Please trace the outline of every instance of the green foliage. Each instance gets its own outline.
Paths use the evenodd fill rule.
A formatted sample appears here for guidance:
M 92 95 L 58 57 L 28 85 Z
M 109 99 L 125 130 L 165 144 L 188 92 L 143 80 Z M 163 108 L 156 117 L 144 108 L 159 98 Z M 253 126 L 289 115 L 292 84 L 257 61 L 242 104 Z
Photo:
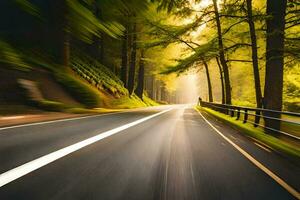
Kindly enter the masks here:
M 297 74 L 297 71 L 295 74 L 288 76 L 286 82 L 285 87 L 285 91 L 289 98 L 300 98 L 300 74 Z
M 284 102 L 283 107 L 284 105 L 284 110 L 295 112 L 296 112 L 300 113 L 300 102 L 299 100 L 297 101 L 288 101 Z
M 285 70 L 284 85 L 284 92 L 283 90 L 284 96 L 284 109 L 290 111 L 296 112 L 300 112 L 300 65 L 296 65 L 294 66 L 289 68 Z
M 99 37 L 100 37 L 100 32 L 104 33 L 110 36 L 110 37 L 117 38 L 122 35 L 125 29 L 121 23 L 124 19 L 124 15 L 136 15 L 141 13 L 147 9 L 149 4 L 149 1 L 129 0 L 125 1 L 121 0 L 111 1 L 113 0 L 89 0 L 83 1 L 89 6 L 86 6 L 81 2 L 77 0 L 66 0 L 69 12 L 68 21 L 66 29 L 74 35 L 74 36 L 79 38 L 86 42 L 91 43 L 93 35 Z M 96 16 L 92 8 L 97 6 L 101 11 L 102 17 Z M 104 15 L 105 19 L 101 19 Z
M 152 41 L 148 41 L 145 43 L 145 47 L 147 48 L 159 46 L 167 46 L 173 43 L 184 43 L 191 48 L 193 48 L 193 46 L 198 45 L 198 44 L 191 41 L 187 41 L 183 39 L 181 39 L 185 36 L 186 36 L 193 31 L 201 24 L 202 20 L 195 20 L 192 22 L 187 24 L 181 25 L 175 25 L 165 24 L 160 20 L 154 21 L 156 20 L 147 20 L 147 23 L 151 28 L 148 33 L 150 35 L 154 38 L 156 38 Z
M 82 104 L 89 108 L 97 107 L 99 104 L 100 100 L 98 95 L 90 88 L 86 85 L 85 85 L 75 78 L 65 73 L 60 72 L 56 72 L 55 75 L 56 80 L 72 95 L 74 99 L 75 99 Z
M 215 58 L 217 55 L 218 57 L 218 51 L 217 47 L 216 40 L 212 40 L 204 44 L 200 45 L 196 48 L 193 49 L 194 51 L 191 55 L 183 59 L 181 59 L 177 60 L 177 64 L 174 66 L 170 66 L 166 68 L 167 69 L 163 71 L 162 74 L 167 74 L 176 72 L 177 73 L 182 73 L 188 70 L 192 67 L 194 66 L 194 67 L 198 65 L 196 64 L 203 61 L 203 60 L 207 62 L 208 61 Z
M 36 17 L 40 18 L 41 16 L 40 11 L 37 7 L 27 0 L 14 0 L 23 10 Z
M 25 70 L 27 70 L 31 68 L 23 61 L 22 57 L 12 46 L 5 42 L 0 39 L 0 63 L 5 63 L 12 67 L 16 69 Z
M 112 100 L 111 103 L 112 106 L 116 108 L 129 109 L 142 107 L 149 106 L 153 104 L 155 103 L 148 101 L 147 97 L 145 102 L 144 102 L 138 97 L 135 94 L 130 96 L 125 96 L 121 98 Z
M 299 63 L 300 59 L 300 18 L 299 9 L 300 5 L 298 2 L 294 1 L 288 1 L 287 3 L 288 7 L 287 8 L 286 21 L 285 42 L 285 53 L 288 59 L 285 59 L 289 62 L 294 61 L 294 63 L 297 62 Z
M 116 97 L 119 97 L 124 95 L 128 95 L 128 91 L 124 88 L 123 84 L 119 78 L 102 64 L 88 56 L 83 53 L 75 53 L 72 59 L 71 63 L 71 67 L 76 73 L 95 87 L 100 90 L 104 90 L 112 95 Z
M 66 27 L 70 32 L 84 41 L 91 43 L 92 41 L 91 42 L 92 35 L 95 35 L 99 37 L 99 31 L 103 31 L 104 32 L 110 36 L 115 38 L 120 35 L 122 35 L 123 30 L 124 30 L 123 26 L 116 22 L 112 21 L 104 22 L 100 22 L 93 13 L 79 2 L 80 1 L 74 0 L 66 0 L 67 2 L 68 7 L 69 11 L 68 21 L 69 27 Z
M 152 0 L 152 2 L 157 2 L 158 4 L 158 10 L 166 10 L 170 13 L 172 11 L 177 8 L 186 8 L 189 4 L 190 2 L 186 0 Z
M 143 97 L 143 100 L 147 106 L 157 106 L 161 104 L 157 102 L 156 102 L 147 96 L 145 94 Z

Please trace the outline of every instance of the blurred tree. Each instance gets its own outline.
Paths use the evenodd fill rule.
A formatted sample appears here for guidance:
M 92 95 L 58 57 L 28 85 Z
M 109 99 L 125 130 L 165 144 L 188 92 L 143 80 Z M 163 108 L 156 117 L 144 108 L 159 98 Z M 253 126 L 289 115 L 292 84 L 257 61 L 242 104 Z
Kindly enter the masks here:
M 70 41 L 72 36 L 78 39 L 88 43 L 92 43 L 93 36 L 100 37 L 99 32 L 103 32 L 107 34 L 112 37 L 117 37 L 122 34 L 123 28 L 120 24 L 114 21 L 100 22 L 96 17 L 91 10 L 87 9 L 89 4 L 76 0 L 52 0 L 50 1 L 46 1 L 40 2 L 38 1 L 40 5 L 48 5 L 47 7 L 48 11 L 44 13 L 41 13 L 42 16 L 47 23 L 43 26 L 47 26 L 51 25 L 56 35 L 54 40 L 60 40 L 56 56 L 58 57 L 58 63 L 64 66 L 68 68 L 70 56 Z M 18 4 L 28 12 L 33 15 L 37 15 L 36 9 L 34 5 L 25 0 L 15 0 Z
M 144 49 L 142 49 L 141 52 L 141 56 L 139 64 L 138 78 L 138 82 L 137 86 L 136 91 L 137 96 L 141 98 L 142 100 L 143 98 L 144 88 L 145 72 L 145 56 Z
M 130 53 L 131 57 L 129 67 L 128 84 L 128 90 L 130 95 L 134 92 L 135 82 L 136 63 L 137 57 L 136 59 L 137 51 L 137 26 L 136 22 L 133 22 L 132 26 L 132 30 L 131 35 L 132 33 L 132 40 L 131 51 Z

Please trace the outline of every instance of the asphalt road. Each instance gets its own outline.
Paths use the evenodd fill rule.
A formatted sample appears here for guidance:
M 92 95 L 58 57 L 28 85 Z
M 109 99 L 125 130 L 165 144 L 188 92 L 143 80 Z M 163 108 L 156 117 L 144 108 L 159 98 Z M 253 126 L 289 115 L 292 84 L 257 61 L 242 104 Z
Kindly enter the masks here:
M 274 200 L 297 199 L 294 192 L 300 191 L 300 167 L 269 149 L 258 144 L 229 127 L 202 113 L 203 117 L 191 107 L 183 106 L 164 106 L 153 108 L 141 109 L 129 112 L 47 123 L 0 129 L 0 200 L 18 199 L 36 200 L 56 199 L 71 200 L 75 199 L 128 200 L 192 200 L 200 199 L 225 200 L 270 199 Z M 219 134 L 212 126 L 220 131 Z M 269 175 L 264 169 L 269 170 Z

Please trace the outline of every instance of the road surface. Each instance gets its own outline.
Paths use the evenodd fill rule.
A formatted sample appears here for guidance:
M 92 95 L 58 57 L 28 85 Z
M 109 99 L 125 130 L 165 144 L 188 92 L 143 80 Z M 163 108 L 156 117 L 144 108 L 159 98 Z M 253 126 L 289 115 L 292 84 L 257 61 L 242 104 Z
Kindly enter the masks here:
M 185 105 L 140 109 L 127 112 L 65 120 L 4 128 L 0 129 L 0 200 L 18 199 L 36 200 L 56 199 L 71 200 L 75 199 L 132 200 L 194 200 L 198 199 L 205 200 L 237 200 L 270 199 L 274 200 L 297 199 L 297 193 L 300 189 L 300 169 L 298 165 L 287 160 L 271 150 L 246 137 L 202 112 L 202 116 L 194 109 Z

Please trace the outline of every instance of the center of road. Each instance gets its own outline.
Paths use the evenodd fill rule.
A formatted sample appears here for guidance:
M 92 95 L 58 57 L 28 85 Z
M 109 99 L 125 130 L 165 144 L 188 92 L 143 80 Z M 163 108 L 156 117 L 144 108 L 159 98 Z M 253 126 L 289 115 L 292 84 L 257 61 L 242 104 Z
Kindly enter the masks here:
M 0 187 L 1 187 L 17 179 L 38 169 L 48 164 L 65 156 L 83 148 L 115 134 L 144 122 L 172 110 L 174 108 L 171 108 L 160 112 L 143 118 L 127 124 L 121 126 L 110 130 L 105 132 L 100 133 L 97 135 L 74 144 L 61 149 L 46 155 L 31 161 L 20 166 L 10 170 L 4 173 L 0 174 Z

